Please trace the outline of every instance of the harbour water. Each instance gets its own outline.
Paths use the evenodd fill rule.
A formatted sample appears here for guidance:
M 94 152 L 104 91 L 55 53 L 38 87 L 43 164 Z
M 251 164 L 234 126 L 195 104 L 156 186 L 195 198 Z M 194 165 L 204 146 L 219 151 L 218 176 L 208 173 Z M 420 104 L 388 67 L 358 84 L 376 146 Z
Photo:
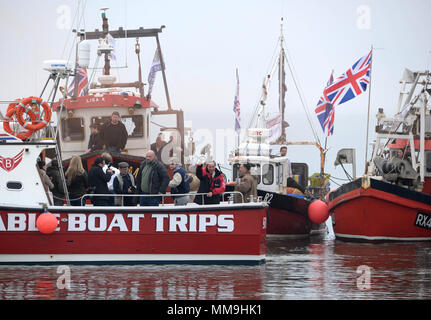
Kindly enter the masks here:
M 314 299 L 320 300 L 345 299 L 351 300 L 364 299 L 431 299 L 431 243 L 384 243 L 376 244 L 343 242 L 335 239 L 330 232 L 326 236 L 295 240 L 267 240 L 267 263 L 258 266 L 170 265 L 102 266 L 65 265 L 57 266 L 0 266 L 0 300 L 49 300 L 53 299 L 62 300 L 142 300 L 267 300 Z

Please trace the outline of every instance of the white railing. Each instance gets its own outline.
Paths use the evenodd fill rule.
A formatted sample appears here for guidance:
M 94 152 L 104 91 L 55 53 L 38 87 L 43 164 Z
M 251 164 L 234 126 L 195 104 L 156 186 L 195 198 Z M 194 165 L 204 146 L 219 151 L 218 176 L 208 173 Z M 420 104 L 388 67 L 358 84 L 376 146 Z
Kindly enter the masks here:
M 191 193 L 175 194 L 170 193 L 160 194 L 117 194 L 113 193 L 107 194 L 85 194 L 79 198 L 82 206 L 83 204 L 83 200 L 89 198 L 91 199 L 95 197 L 113 198 L 117 197 L 121 197 L 122 202 L 122 206 L 124 206 L 124 197 L 136 198 L 145 197 L 161 197 L 161 204 L 165 206 L 165 198 L 170 197 L 174 198 L 183 196 L 205 196 L 209 193 L 205 193 L 189 192 Z M 227 192 L 220 194 L 222 197 L 222 202 L 225 202 L 225 195 L 229 195 L 228 199 L 227 199 L 229 203 L 233 203 L 233 195 L 238 193 L 241 197 L 241 203 L 244 203 L 244 196 L 241 192 L 235 191 L 230 191 L 232 192 Z M 262 197 L 258 197 L 256 202 L 263 202 Z M 205 199 L 202 197 L 202 203 Z M 252 198 L 250 202 L 254 202 Z

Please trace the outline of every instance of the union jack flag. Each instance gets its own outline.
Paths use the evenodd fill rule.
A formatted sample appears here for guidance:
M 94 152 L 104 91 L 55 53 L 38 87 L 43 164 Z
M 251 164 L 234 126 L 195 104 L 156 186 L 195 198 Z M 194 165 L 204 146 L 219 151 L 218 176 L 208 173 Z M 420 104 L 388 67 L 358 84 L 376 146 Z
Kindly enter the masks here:
M 335 110 L 334 106 L 329 99 L 327 95 L 326 88 L 330 86 L 334 82 L 333 75 L 333 71 L 332 71 L 326 87 L 323 92 L 315 109 L 315 112 L 317 116 L 323 131 L 327 136 L 333 134 L 334 126 L 334 122 Z
M 348 101 L 365 92 L 370 82 L 370 78 L 372 54 L 372 49 L 367 55 L 362 57 L 357 61 L 343 74 L 334 81 L 332 74 L 316 107 L 315 112 L 325 134 L 329 135 L 333 134 L 334 124 L 335 106 Z
M 372 50 L 365 56 L 364 56 L 354 63 L 354 65 L 346 71 L 346 72 L 336 79 L 334 83 L 326 88 L 325 90 L 329 99 L 333 105 L 338 105 L 350 100 L 354 98 L 362 93 L 366 91 L 367 88 L 370 81 L 370 71 L 372 55 Z
M 236 74 L 237 84 L 236 91 L 235 95 L 234 102 L 233 110 L 235 114 L 235 131 L 239 132 L 241 128 L 240 121 L 240 111 L 239 92 L 239 80 L 238 69 L 236 69 Z
M 70 86 L 68 92 L 68 96 L 73 98 L 74 94 L 76 80 L 78 83 L 78 87 L 77 96 L 82 96 L 86 93 L 84 89 L 88 86 L 88 79 L 87 70 L 84 68 L 79 68 L 76 70 L 76 74 Z

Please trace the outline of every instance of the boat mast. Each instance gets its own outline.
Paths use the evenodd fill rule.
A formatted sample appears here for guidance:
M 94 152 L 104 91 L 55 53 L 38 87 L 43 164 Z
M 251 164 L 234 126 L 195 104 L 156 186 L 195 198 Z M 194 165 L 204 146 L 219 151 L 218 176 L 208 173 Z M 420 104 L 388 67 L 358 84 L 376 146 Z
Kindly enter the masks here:
M 285 82 L 284 61 L 285 56 L 284 47 L 283 24 L 283 17 L 281 18 L 280 29 L 280 42 L 279 65 L 278 63 L 279 71 L 279 111 L 281 115 L 281 120 L 282 132 L 280 137 L 280 141 L 284 141 L 286 140 L 285 131 L 285 120 L 284 122 L 285 114 L 285 109 L 284 98 L 285 94 L 284 85 L 285 87 L 284 80 Z

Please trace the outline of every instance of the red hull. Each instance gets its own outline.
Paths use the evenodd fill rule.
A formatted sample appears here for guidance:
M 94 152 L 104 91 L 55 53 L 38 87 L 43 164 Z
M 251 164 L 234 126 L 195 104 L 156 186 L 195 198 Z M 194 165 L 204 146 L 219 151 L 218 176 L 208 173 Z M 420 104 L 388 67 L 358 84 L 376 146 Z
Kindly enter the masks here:
M 423 193 L 412 191 L 380 181 L 371 179 L 369 188 L 363 188 L 359 179 L 338 189 L 329 195 L 329 206 L 332 217 L 334 233 L 337 238 L 353 240 L 384 241 L 422 241 L 431 240 L 431 197 Z
M 57 231 L 48 235 L 40 233 L 35 227 L 35 222 L 40 213 L 35 209 L 27 210 L 8 208 L 0 210 L 0 263 L 27 262 L 69 262 L 182 262 L 206 263 L 211 262 L 235 262 L 258 263 L 264 261 L 266 229 L 266 208 L 262 206 L 236 206 L 211 208 L 205 207 L 191 207 L 186 210 L 172 207 L 162 207 L 154 209 L 127 208 L 118 213 L 118 208 L 69 208 L 49 210 L 60 219 Z
M 308 237 L 312 235 L 325 234 L 326 232 L 326 223 L 319 224 L 313 223 L 308 216 L 308 207 L 311 201 L 291 195 L 287 195 L 258 190 L 258 196 L 264 197 L 268 194 L 273 194 L 269 204 L 269 217 L 268 221 L 267 234 L 271 236 L 278 237 L 296 238 L 303 237 Z
M 326 229 L 325 224 L 316 224 L 310 221 L 309 217 L 298 213 L 283 209 L 269 207 L 269 220 L 267 230 L 267 234 L 272 236 L 295 237 L 307 237 L 315 233 L 325 233 Z

